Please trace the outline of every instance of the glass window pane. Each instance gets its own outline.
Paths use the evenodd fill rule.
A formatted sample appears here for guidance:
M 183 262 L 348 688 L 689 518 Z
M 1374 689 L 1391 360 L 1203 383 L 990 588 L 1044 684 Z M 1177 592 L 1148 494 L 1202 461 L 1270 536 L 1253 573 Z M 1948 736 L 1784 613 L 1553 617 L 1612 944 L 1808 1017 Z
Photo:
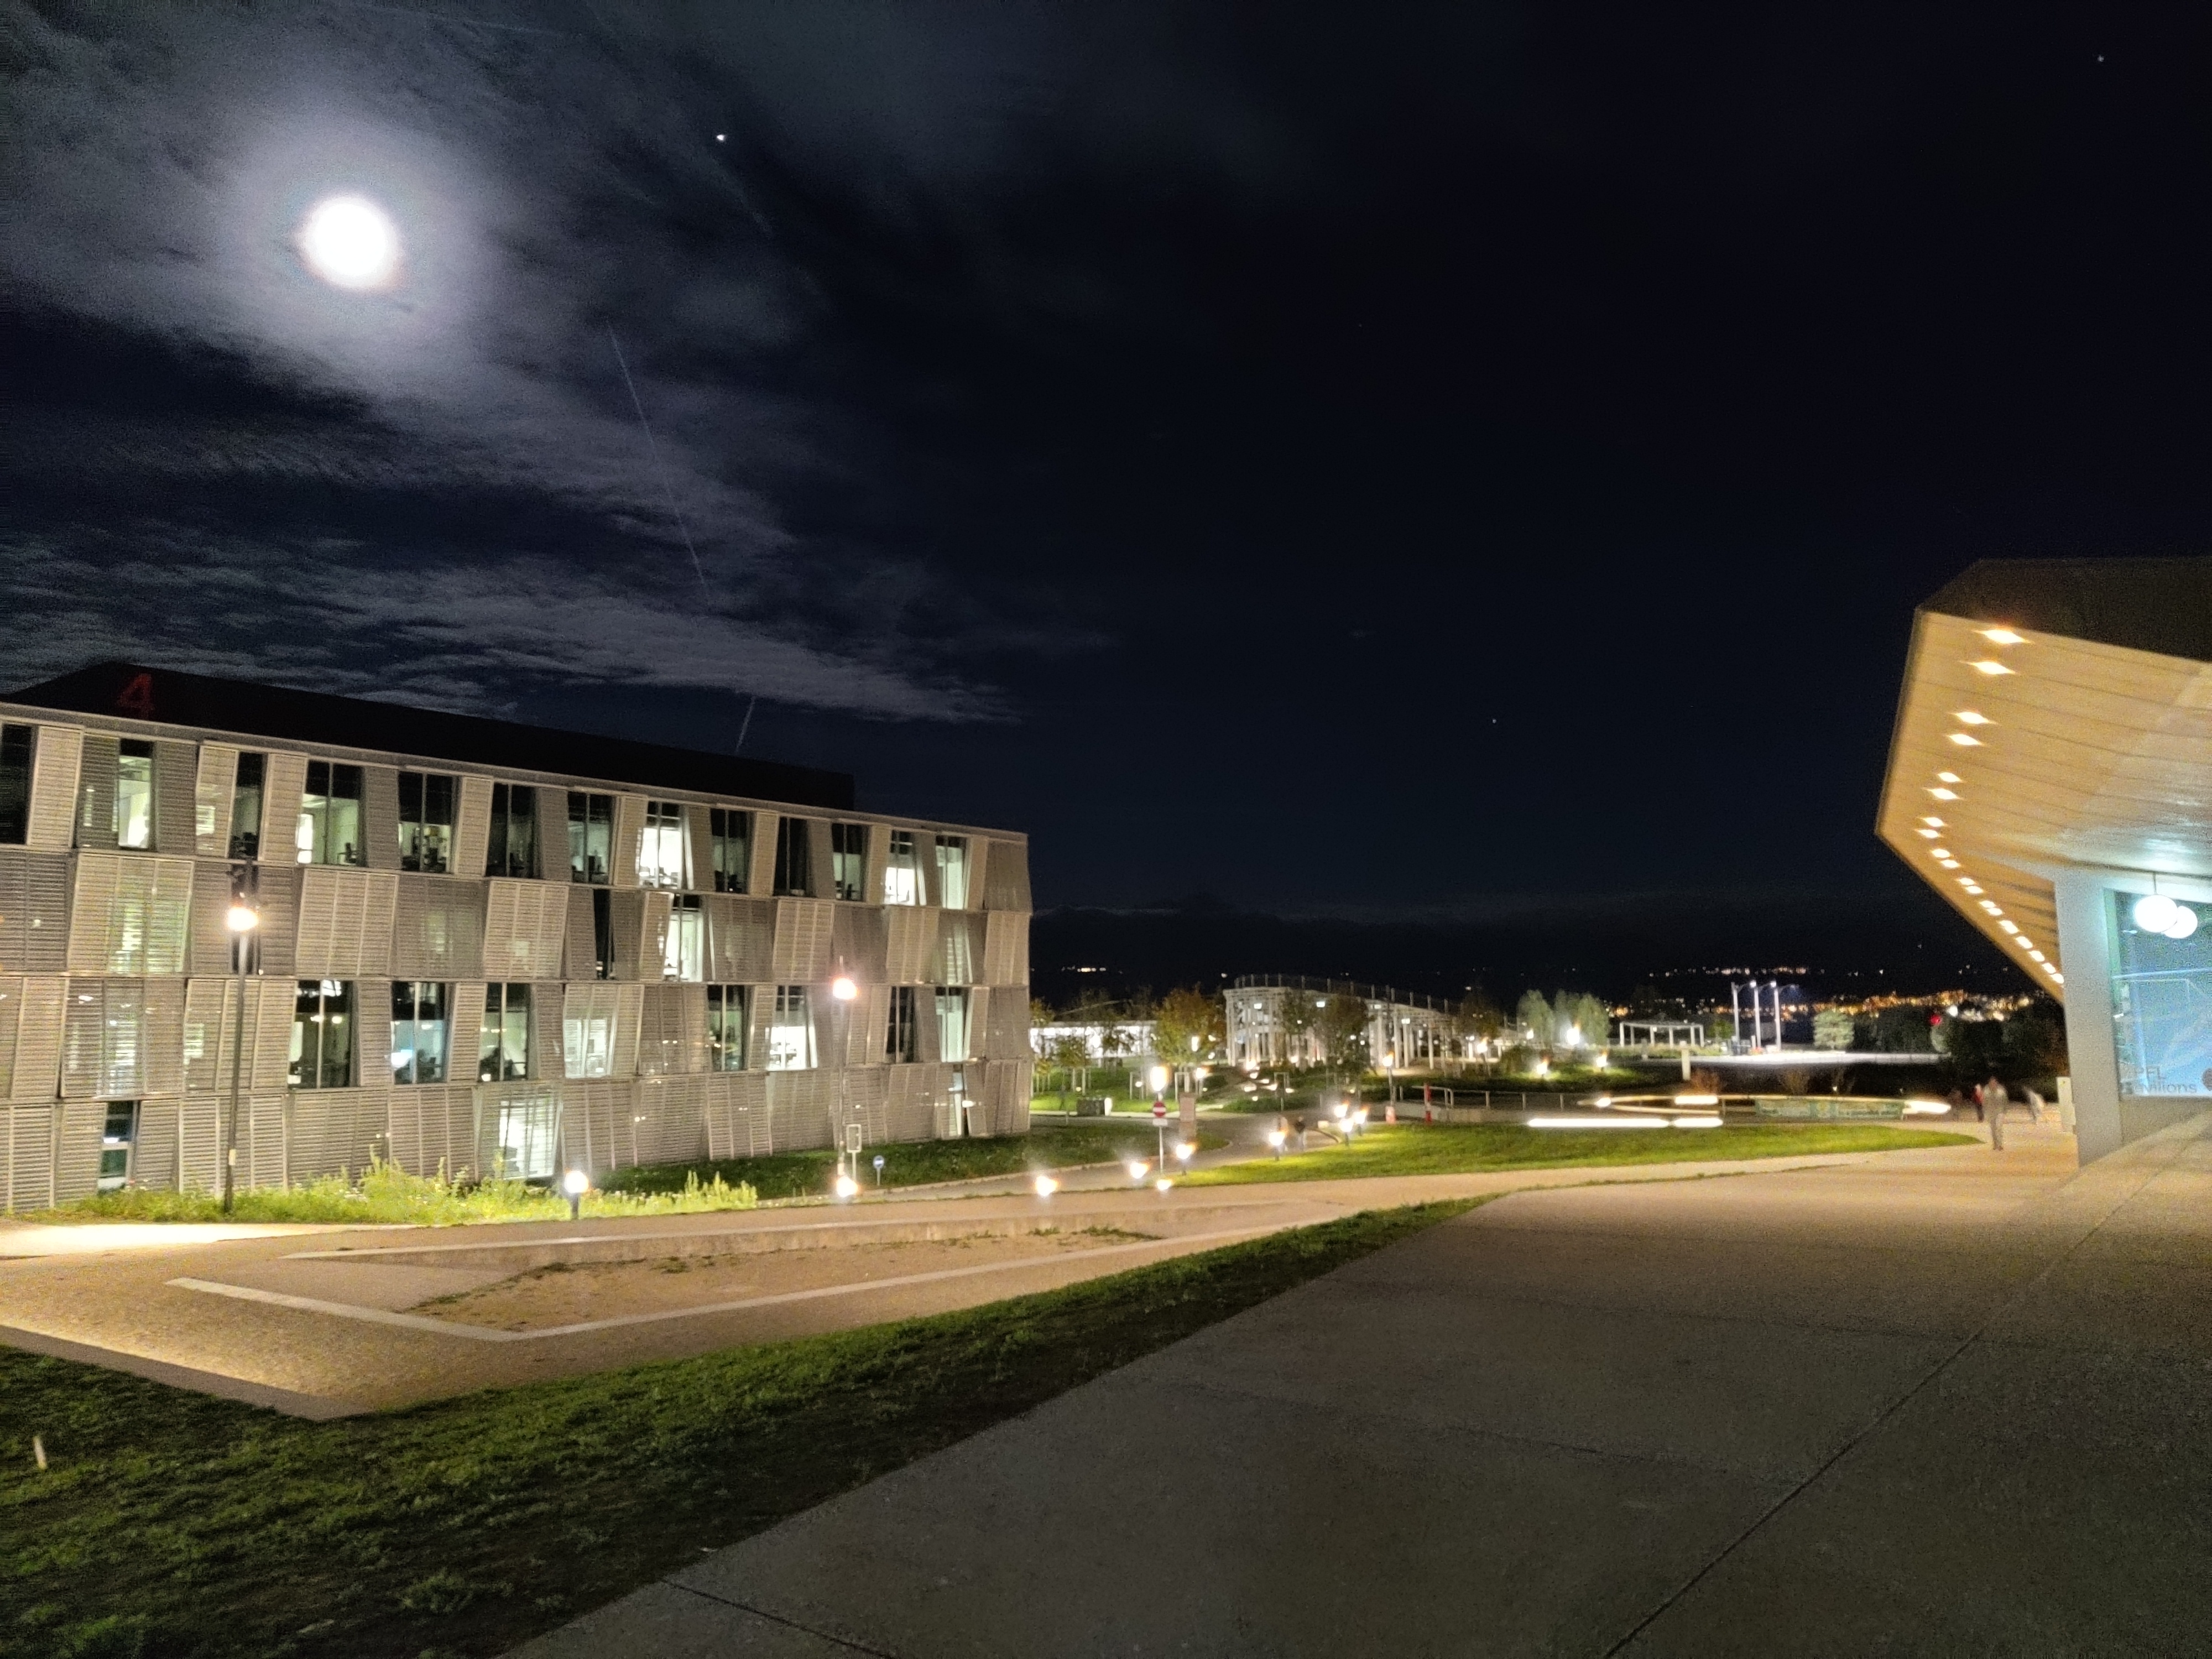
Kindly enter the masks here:
M 262 817 L 264 757 L 256 752 L 239 756 L 234 793 L 228 854 L 231 859 L 251 860 L 257 858 Z
M 0 843 L 20 845 L 27 842 L 35 728 L 28 725 L 0 725 Z
M 2149 926 L 2170 899 L 2148 907 L 2139 920 L 2136 907 L 2153 896 L 2140 892 L 2117 892 L 2112 895 L 2113 1031 L 2121 1095 L 2180 1097 L 2212 1095 L 2212 915 L 2180 938 Z M 2195 915 L 2212 908 L 2193 904 L 2186 907 Z
M 915 831 L 893 830 L 889 835 L 884 901 L 886 904 L 919 905 L 924 902 Z
M 809 1069 L 815 1064 L 813 1034 L 808 988 L 802 986 L 780 986 L 775 988 L 775 1002 L 769 1034 L 768 1070 Z
M 936 842 L 941 905 L 946 908 L 965 908 L 967 905 L 966 846 L 964 839 L 957 837 L 938 837 Z
M 119 745 L 112 825 L 118 846 L 127 848 L 147 849 L 152 846 L 154 774 L 153 745 L 149 742 L 124 739 Z

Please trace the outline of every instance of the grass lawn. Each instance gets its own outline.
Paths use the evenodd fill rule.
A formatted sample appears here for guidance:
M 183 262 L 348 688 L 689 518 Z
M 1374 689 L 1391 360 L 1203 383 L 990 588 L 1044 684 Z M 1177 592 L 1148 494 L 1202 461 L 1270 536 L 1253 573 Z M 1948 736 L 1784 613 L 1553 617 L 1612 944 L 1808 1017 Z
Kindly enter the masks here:
M 1193 1172 L 1181 1178 L 1183 1186 L 1473 1172 L 1484 1170 L 1753 1158 L 1826 1153 L 1875 1152 L 1966 1143 L 1972 1136 L 1879 1125 L 1820 1124 L 1729 1126 L 1709 1130 L 1537 1130 L 1514 1124 L 1436 1126 L 1371 1126 L 1350 1146 L 1340 1146 L 1316 1134 L 1309 1136 L 1310 1151 Z
M 1068 1125 L 1035 1128 L 1026 1135 L 889 1144 L 871 1147 L 862 1156 L 863 1182 L 874 1184 L 873 1156 L 885 1157 L 883 1185 L 889 1188 L 1018 1174 L 1024 1170 L 1112 1162 L 1129 1154 L 1152 1159 L 1156 1139 L 1151 1119 L 1132 1116 L 1119 1120 L 1079 1120 Z M 618 1194 L 655 1194 L 682 1191 L 689 1177 L 708 1184 L 718 1177 L 729 1187 L 748 1186 L 763 1200 L 828 1194 L 835 1176 L 838 1155 L 830 1150 L 816 1150 L 757 1158 L 629 1168 L 607 1176 L 609 1189 Z M 1207 1150 L 1227 1143 L 1219 1133 L 1200 1131 L 1200 1145 Z
M 464 1397 L 394 1413 L 317 1425 L 96 1369 L 0 1348 L 0 1659 L 102 1655 L 185 1659 L 234 1655 L 492 1655 L 692 1559 L 985 1428 L 1251 1305 L 1471 1206 L 1463 1202 L 1376 1212 L 960 1313 Z M 51 1467 L 34 1467 L 33 1436 L 41 1437 Z

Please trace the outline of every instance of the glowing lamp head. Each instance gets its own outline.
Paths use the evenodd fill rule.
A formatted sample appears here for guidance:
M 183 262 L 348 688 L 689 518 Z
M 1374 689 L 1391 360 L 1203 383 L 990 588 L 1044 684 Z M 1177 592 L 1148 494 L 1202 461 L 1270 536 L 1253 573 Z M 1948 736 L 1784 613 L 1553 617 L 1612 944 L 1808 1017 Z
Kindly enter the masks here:
M 1164 1194 L 1172 1188 L 1173 1183 L 1169 1178 L 1163 1176 L 1154 1182 L 1157 1192 Z
M 1040 1174 L 1035 1177 L 1033 1185 L 1036 1194 L 1041 1199 L 1048 1198 L 1059 1189 L 1060 1184 L 1056 1179 L 1048 1175 Z
M 836 1179 L 834 1188 L 836 1197 L 842 1200 L 849 1200 L 856 1196 L 860 1189 L 858 1182 L 851 1175 L 841 1172 Z
M 226 914 L 226 924 L 230 932 L 241 934 L 250 932 L 258 927 L 259 917 L 257 911 L 243 904 L 233 904 Z
M 1279 1148 L 1284 1145 L 1287 1138 L 1285 1131 L 1279 1129 L 1269 1131 L 1266 1138 L 1272 1147 Z
M 855 982 L 850 976 L 841 975 L 833 980 L 830 988 L 832 998 L 840 1002 L 849 1002 L 856 999 L 858 988 Z
M 2162 931 L 2166 937 L 2177 940 L 2185 939 L 2191 936 L 2197 929 L 2199 917 L 2191 906 L 2177 904 L 2174 916 L 2168 927 Z
M 1193 1157 L 1198 1149 L 1194 1143 L 1186 1141 L 1179 1143 L 1176 1148 L 1176 1155 L 1178 1159 L 1186 1163 Z
M 1152 1089 L 1157 1094 L 1164 1093 L 1170 1078 L 1167 1069 L 1163 1066 L 1153 1066 L 1149 1073 L 1149 1080 Z
M 1141 1182 L 1149 1171 L 1149 1166 L 1146 1162 L 1132 1159 L 1127 1162 L 1125 1167 L 1132 1182 Z
M 360 195 L 343 195 L 325 198 L 311 208 L 299 230 L 297 242 L 302 259 L 317 276 L 337 288 L 357 293 L 389 288 L 398 274 L 400 258 L 399 238 L 392 221 L 376 204 Z
M 2158 893 L 2138 898 L 2131 909 L 2132 919 L 2139 927 L 2151 933 L 2164 933 L 2173 925 L 2179 906 L 2170 897 Z
M 580 1198 L 590 1189 L 590 1177 L 583 1170 L 571 1169 L 563 1175 L 562 1184 L 563 1192 L 571 1198 Z

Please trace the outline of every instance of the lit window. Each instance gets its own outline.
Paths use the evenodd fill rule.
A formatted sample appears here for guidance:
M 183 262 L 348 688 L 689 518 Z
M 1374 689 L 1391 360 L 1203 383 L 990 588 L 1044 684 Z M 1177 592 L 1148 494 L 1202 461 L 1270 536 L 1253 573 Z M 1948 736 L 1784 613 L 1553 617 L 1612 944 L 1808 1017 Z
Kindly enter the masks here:
M 569 792 L 568 800 L 570 876 L 574 883 L 604 884 L 609 882 L 612 845 L 613 805 L 611 795 Z
M 20 845 L 27 842 L 32 775 L 35 745 L 35 727 L 28 725 L 0 725 L 0 843 Z
M 884 902 L 888 905 L 919 905 L 925 902 L 915 831 L 895 830 L 889 832 L 886 862 Z
M 153 843 L 154 796 L 154 749 L 150 742 L 125 739 L 120 743 L 112 812 L 112 826 L 118 847 L 142 850 L 150 849 Z
M 440 1084 L 447 1080 L 449 1040 L 449 987 L 439 982 L 397 981 L 393 985 L 391 1058 L 394 1084 Z
M 813 1068 L 815 1062 L 815 1043 L 808 987 L 785 985 L 775 987 L 774 1011 L 769 1028 L 767 1070 L 799 1070 Z
M 832 823 L 831 830 L 833 890 L 835 898 L 858 902 L 864 896 L 866 875 L 865 871 L 868 828 L 863 823 Z
M 962 909 L 967 907 L 967 845 L 964 838 L 939 836 L 936 840 L 936 854 L 939 881 L 940 904 L 947 909 Z
M 544 1179 L 554 1174 L 558 1103 L 549 1097 L 502 1103 L 499 1111 L 494 1158 L 494 1178 L 511 1180 Z
M 689 884 L 686 879 L 687 849 L 683 807 L 679 803 L 648 801 L 639 854 L 639 877 L 642 886 L 680 889 Z
M 292 1087 L 307 1089 L 349 1087 L 353 1085 L 353 1046 L 354 982 L 325 980 L 297 981 L 295 1012 L 289 1056 L 288 1080 Z
M 747 890 L 750 868 L 752 814 L 743 810 L 715 808 L 711 811 L 709 825 L 714 865 L 714 887 L 716 891 L 741 893 Z
M 310 761 L 295 836 L 298 863 L 360 866 L 364 862 L 361 834 L 362 776 L 361 767 Z
M 234 860 L 250 860 L 257 859 L 263 814 L 264 787 L 266 757 L 258 753 L 241 753 L 238 757 L 234 788 L 228 857 Z
M 886 1024 L 884 1060 L 892 1063 L 912 1063 L 918 1057 L 916 988 L 908 985 L 890 988 L 888 1019 Z
M 587 991 L 580 988 L 571 990 L 563 1000 L 563 1053 L 566 1074 L 572 1079 L 603 1079 L 611 1076 L 616 1014 L 616 1005 L 611 990 Z
M 537 854 L 535 791 L 531 786 L 494 784 L 487 850 L 486 876 L 534 878 L 539 874 Z
M 528 983 L 492 983 L 486 985 L 484 1013 L 479 1037 L 478 1082 L 488 1083 L 521 1079 L 528 1075 L 532 998 Z
M 139 1105 L 135 1100 L 108 1103 L 105 1115 L 97 1184 L 100 1191 L 119 1190 L 130 1183 L 131 1155 L 135 1144 Z
M 778 818 L 773 890 L 776 895 L 811 896 L 814 890 L 811 871 L 810 821 L 785 816 Z
M 402 770 L 398 775 L 400 869 L 427 873 L 444 873 L 450 870 L 454 835 L 457 779 L 448 775 L 427 774 Z
M 697 895 L 682 895 L 673 899 L 664 954 L 663 977 L 696 983 L 703 978 L 704 952 L 704 916 L 702 900 Z
M 965 1061 L 969 1059 L 970 996 L 966 987 L 939 987 L 935 989 L 935 1005 L 939 1024 L 939 1060 L 950 1062 Z
M 745 1069 L 748 1027 L 747 994 L 745 987 L 714 985 L 707 987 L 708 1012 L 708 1069 L 719 1072 L 735 1072 Z

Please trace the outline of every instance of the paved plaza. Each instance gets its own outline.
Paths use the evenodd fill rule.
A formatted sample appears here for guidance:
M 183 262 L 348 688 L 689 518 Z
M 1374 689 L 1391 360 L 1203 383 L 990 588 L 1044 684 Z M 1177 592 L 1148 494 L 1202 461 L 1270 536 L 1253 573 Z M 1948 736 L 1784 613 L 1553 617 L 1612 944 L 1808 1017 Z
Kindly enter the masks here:
M 2077 1175 L 2069 1139 L 2018 1125 L 2003 1155 L 1979 1145 L 1709 1179 L 1556 1186 L 1504 1199 L 1245 1313 L 933 1456 L 713 1555 L 521 1650 L 530 1659 L 720 1656 L 1345 1655 L 2093 1655 L 2203 1652 L 2212 1622 L 2212 1116 L 2137 1143 Z

